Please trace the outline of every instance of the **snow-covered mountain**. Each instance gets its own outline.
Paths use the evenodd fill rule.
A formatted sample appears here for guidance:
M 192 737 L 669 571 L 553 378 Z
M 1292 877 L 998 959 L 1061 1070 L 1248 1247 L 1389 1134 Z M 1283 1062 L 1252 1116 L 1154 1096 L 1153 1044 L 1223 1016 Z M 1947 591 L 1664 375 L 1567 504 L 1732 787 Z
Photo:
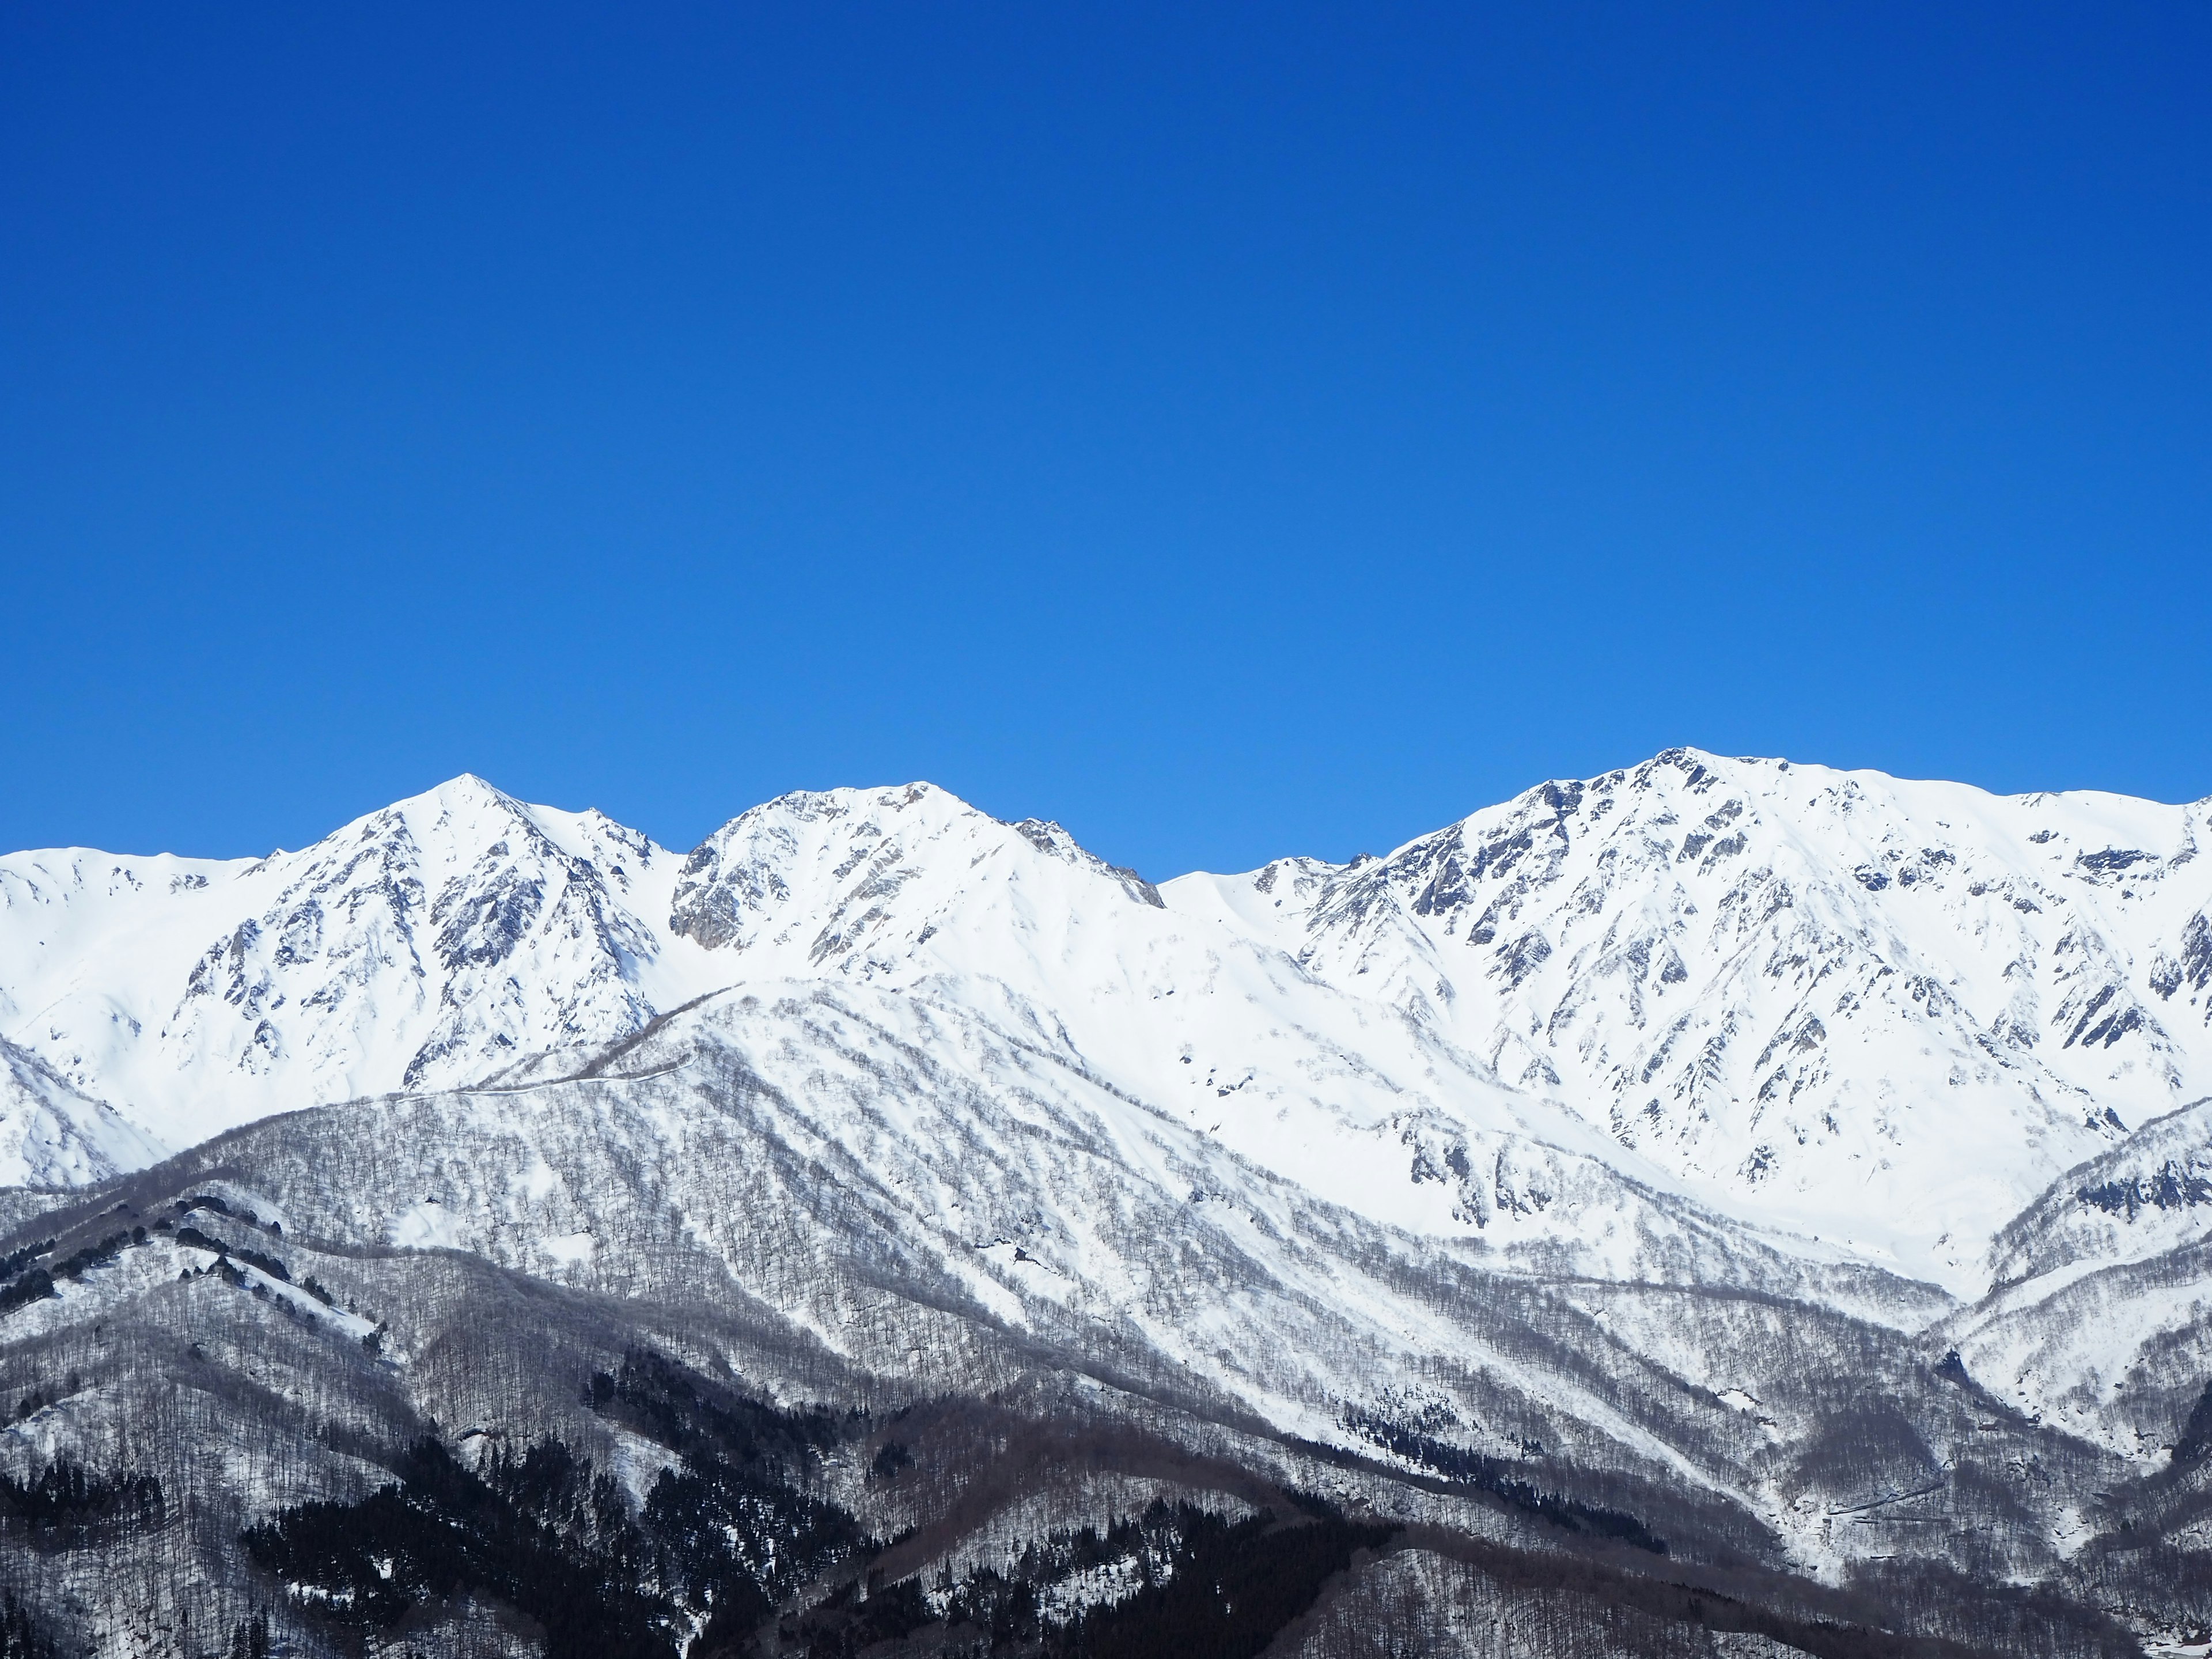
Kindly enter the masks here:
M 1598 1190 L 1656 1192 L 1968 1291 L 1986 1283 L 1993 1232 L 2063 1170 L 2120 1144 L 2133 1127 L 2212 1091 L 2212 861 L 2196 857 L 2209 811 L 2085 794 L 1996 799 L 1970 788 L 1681 751 L 1583 783 L 1549 784 L 1378 858 L 1340 866 L 1288 859 L 1242 877 L 1188 876 L 1158 887 L 1093 858 L 1054 824 L 1004 825 L 929 785 L 791 795 L 744 813 L 684 858 L 599 815 L 526 806 L 469 777 L 368 817 L 303 852 L 227 863 L 60 851 L 0 859 L 0 1035 L 171 1146 L 299 1105 L 477 1080 L 538 1056 L 594 1049 L 705 994 L 750 982 L 818 980 L 896 988 L 1067 1048 L 1115 1089 L 1200 1126 L 1233 1151 L 1380 1218 L 1491 1240 L 1591 1237 L 1583 1208 Z
M 600 816 L 526 807 L 466 776 L 352 823 L 303 852 L 233 861 L 123 857 L 73 848 L 0 858 L 0 1032 L 39 1054 L 73 1085 L 111 1100 L 163 1139 L 178 1146 L 269 1113 L 381 1090 L 449 1082 L 555 1046 L 612 1040 L 652 1017 L 637 981 L 659 934 L 630 905 L 641 883 L 647 917 L 666 900 L 652 884 L 668 856 Z
M 1091 1447 L 1078 1488 L 1116 1526 L 1164 1493 L 1241 1516 L 1297 1491 L 1430 1540 L 1351 1596 L 1425 1595 L 1424 1628 L 1472 1640 L 1501 1591 L 1463 1550 L 1652 1549 L 1759 1616 L 1726 1630 L 1839 1652 L 1816 1626 L 1965 1640 L 2026 1620 L 1987 1651 L 2129 1652 L 2111 1617 L 2174 1632 L 2211 1604 L 2212 1165 L 2212 866 L 2196 858 L 2209 810 L 2080 794 L 2024 798 L 1683 750 L 1593 781 L 1548 784 L 1380 857 L 1147 883 L 1043 823 L 1002 823 L 931 785 L 792 794 L 744 812 L 685 856 L 595 814 L 526 806 L 469 777 L 362 818 L 305 851 L 234 863 L 54 851 L 0 858 L 0 1394 L 25 1406 L 0 1437 L 0 1512 L 62 1453 L 195 1493 L 191 1544 L 117 1533 L 158 1609 L 117 1626 L 103 1652 L 278 1596 L 306 1652 L 350 1602 L 320 1544 L 269 1583 L 239 1565 L 240 1530 L 307 1500 L 363 1500 L 424 1435 L 496 1473 L 492 1448 L 550 1437 L 619 1471 L 638 1526 L 672 1525 L 660 1468 L 721 1480 L 690 1413 L 720 1386 L 833 1407 L 865 1468 L 823 1462 L 805 1499 L 915 1543 L 870 1557 L 957 1596 L 1003 1546 L 1048 1606 L 1094 1607 L 1132 1566 L 1037 1567 L 1067 1493 L 1024 1475 L 987 1498 L 965 1413 Z M 1591 1645 L 1644 1592 L 1590 1591 L 1601 1606 L 1557 1651 L 1770 1652 L 1681 1632 Z M 714 1589 L 697 1577 L 655 1589 L 673 1651 L 709 1652 Z M 63 1556 L 8 1581 L 44 1607 L 84 1601 Z M 693 1380 L 635 1412 L 621 1405 L 647 1351 Z M 510 1651 L 452 1609 L 454 1650 Z M 909 1613 L 959 1625 L 933 1589 Z M 799 1593 L 756 1562 L 762 1594 Z
M 1275 944 L 1318 977 L 1402 1008 L 1480 1054 L 1509 1083 L 1559 1102 L 1716 1205 L 1868 1248 L 1965 1289 L 1980 1279 L 1990 1233 L 2063 1169 L 2110 1148 L 2135 1126 L 2212 1091 L 2212 863 L 2197 855 L 2212 827 L 2212 801 L 2179 807 L 2095 793 L 1996 798 L 1970 787 L 1680 750 L 1586 782 L 1548 784 L 1377 859 L 1339 867 L 1292 859 L 1239 878 L 1188 877 L 1164 890 Z

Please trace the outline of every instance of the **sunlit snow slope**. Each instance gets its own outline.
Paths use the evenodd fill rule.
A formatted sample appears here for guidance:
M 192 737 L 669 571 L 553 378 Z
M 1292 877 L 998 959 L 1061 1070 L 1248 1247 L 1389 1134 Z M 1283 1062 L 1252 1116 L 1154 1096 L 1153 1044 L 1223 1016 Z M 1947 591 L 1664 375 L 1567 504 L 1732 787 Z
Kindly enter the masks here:
M 1674 1272 L 1680 1230 L 1716 1211 L 1782 1235 L 1808 1265 L 1847 1249 L 1963 1290 L 1979 1288 L 1991 1234 L 2070 1165 L 2112 1149 L 2141 1121 L 2212 1091 L 2212 867 L 2195 858 L 2208 811 L 2086 794 L 2002 799 L 1960 787 L 1674 750 L 1632 771 L 1542 787 L 1377 859 L 1338 866 L 1304 860 L 1152 886 L 1086 854 L 1054 824 L 1002 824 L 929 785 L 790 795 L 741 815 L 686 858 L 602 817 L 524 805 L 468 777 L 362 819 L 305 851 L 231 863 L 62 850 L 0 858 L 0 1035 L 27 1056 L 3 1106 L 24 1182 L 84 1182 L 276 1111 L 364 1095 L 545 1076 L 712 991 L 826 981 L 891 994 L 1018 1045 L 1333 1203 L 1489 1252 L 1610 1275 Z
M 360 820 L 302 852 L 232 861 L 124 857 L 74 848 L 0 859 L 0 1034 L 33 1051 L 76 1087 L 112 1101 L 163 1140 L 181 1146 L 268 1113 L 387 1090 L 461 1080 L 529 1052 L 620 1036 L 653 1015 L 640 974 L 658 947 L 652 918 L 667 890 L 652 884 L 668 856 L 600 816 L 526 807 L 466 776 Z
M 94 1182 L 155 1162 L 169 1151 L 112 1107 L 75 1089 L 36 1054 L 0 1038 L 0 1186 L 75 1186 Z
M 2212 1091 L 2212 862 L 2198 858 L 2212 803 L 2179 807 L 2097 793 L 1996 798 L 1966 787 L 1680 750 L 1587 782 L 1549 784 L 1376 859 L 1340 866 L 1287 860 L 1242 877 L 1188 876 L 1164 888 L 1171 902 L 1271 940 L 1316 977 L 1389 1003 L 1478 1054 L 1510 1085 L 1553 1099 L 1718 1206 L 1882 1251 L 1963 1285 L 1974 1281 L 1991 1232 L 2065 1168 L 2111 1149 L 2136 1125 Z

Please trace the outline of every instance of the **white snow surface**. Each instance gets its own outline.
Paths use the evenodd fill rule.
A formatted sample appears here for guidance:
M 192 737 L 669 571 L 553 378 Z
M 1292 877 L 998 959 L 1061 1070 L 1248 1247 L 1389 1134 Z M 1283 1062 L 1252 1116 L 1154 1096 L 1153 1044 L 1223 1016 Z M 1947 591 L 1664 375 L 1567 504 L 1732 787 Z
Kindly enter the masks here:
M 166 1147 L 111 1106 L 74 1088 L 38 1054 L 0 1038 L 0 1186 L 66 1187 L 93 1183 L 159 1160 L 168 1153 Z
M 526 805 L 468 776 L 361 819 L 304 851 L 228 862 L 58 850 L 0 857 L 0 1182 L 89 1182 L 270 1113 L 360 1097 L 464 1086 L 526 1092 L 709 993 L 749 987 L 785 1006 L 807 985 L 866 994 L 884 1029 L 953 1045 L 1018 1100 L 1034 1051 L 1146 1122 L 1164 1117 L 1237 1160 L 1391 1226 L 1606 1277 L 1649 1275 L 1658 1259 L 1752 1248 L 1712 1230 L 1723 1218 L 1814 1273 L 1854 1258 L 1977 1294 L 1990 1280 L 1996 1232 L 2074 1166 L 2115 1152 L 2142 1122 L 2212 1093 L 2212 864 L 2197 857 L 2212 804 L 2175 806 L 2092 793 L 1999 799 L 1965 787 L 1680 750 L 1595 780 L 1547 785 L 1378 858 L 1339 866 L 1304 859 L 1153 886 L 1089 854 L 1051 823 L 1004 824 L 928 784 L 793 794 L 745 812 L 686 858 L 602 816 Z M 1048 1296 L 1052 1266 L 977 1238 L 978 1276 Z M 426 1211 L 392 1218 L 394 1243 L 444 1243 L 451 1218 Z M 781 1030 L 830 1076 L 848 1062 L 813 1022 Z M 592 1241 L 575 1230 L 544 1237 L 549 1260 L 586 1262 Z M 1155 1157 L 1134 1134 L 1117 1156 Z
M 2067 1168 L 2109 1151 L 2145 1121 L 2212 1091 L 2212 863 L 2199 859 L 2212 801 L 2179 807 L 2098 793 L 1996 798 L 1969 787 L 1681 750 L 1583 783 L 1552 783 L 1376 859 L 1340 866 L 1288 860 L 1243 877 L 1192 876 L 1166 886 L 1170 902 L 1269 937 L 1314 975 L 1398 1007 L 1668 1174 L 1685 1191 L 1739 1217 L 1797 1228 L 1965 1291 L 1986 1282 L 1991 1233 Z

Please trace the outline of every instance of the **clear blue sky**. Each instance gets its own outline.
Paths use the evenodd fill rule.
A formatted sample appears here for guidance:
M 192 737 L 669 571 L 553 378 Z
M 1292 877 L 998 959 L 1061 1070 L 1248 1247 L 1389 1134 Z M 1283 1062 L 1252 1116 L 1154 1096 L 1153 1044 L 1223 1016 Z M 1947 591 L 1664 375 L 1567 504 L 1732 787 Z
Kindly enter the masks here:
M 605 810 L 678 846 L 782 789 L 930 777 L 1002 816 L 1046 815 L 1147 874 L 1382 848 L 1550 776 L 1586 775 L 1678 743 L 2023 788 L 2094 787 L 2186 799 L 2212 787 L 2212 5 L 1381 6 L 431 6 L 32 5 L 0 11 L 0 843 L 240 854 L 291 845 L 465 769 L 530 799 Z

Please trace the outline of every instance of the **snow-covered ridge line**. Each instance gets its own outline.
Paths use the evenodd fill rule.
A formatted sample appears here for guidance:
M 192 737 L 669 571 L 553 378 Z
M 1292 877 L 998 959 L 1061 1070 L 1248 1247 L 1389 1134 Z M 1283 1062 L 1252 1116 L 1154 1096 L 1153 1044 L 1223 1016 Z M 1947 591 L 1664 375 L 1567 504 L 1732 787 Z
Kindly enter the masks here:
M 2134 1127 L 2212 1091 L 2212 862 L 2197 859 L 2209 811 L 2091 793 L 1997 798 L 1966 787 L 1679 750 L 1595 779 L 1548 783 L 1376 858 L 1343 866 L 1288 858 L 1239 876 L 1189 875 L 1156 887 L 1090 854 L 1055 824 L 1004 824 L 929 784 L 793 793 L 743 813 L 686 856 L 604 817 L 525 805 L 469 776 L 359 819 L 306 850 L 228 862 L 57 850 L 0 857 L 0 1036 L 24 1056 L 0 1119 L 22 1151 L 0 1180 L 90 1181 L 270 1113 L 328 1101 L 556 1075 L 714 991 L 812 981 L 879 987 L 1066 1057 L 1111 1089 L 1327 1197 L 1384 1220 L 1506 1251 L 1566 1250 L 1591 1271 L 1631 1271 L 1649 1247 L 1646 1192 L 1757 1225 L 1809 1260 L 1856 1258 L 1972 1293 L 1988 1281 L 1992 1235 L 2063 1170 L 2119 1146 Z

